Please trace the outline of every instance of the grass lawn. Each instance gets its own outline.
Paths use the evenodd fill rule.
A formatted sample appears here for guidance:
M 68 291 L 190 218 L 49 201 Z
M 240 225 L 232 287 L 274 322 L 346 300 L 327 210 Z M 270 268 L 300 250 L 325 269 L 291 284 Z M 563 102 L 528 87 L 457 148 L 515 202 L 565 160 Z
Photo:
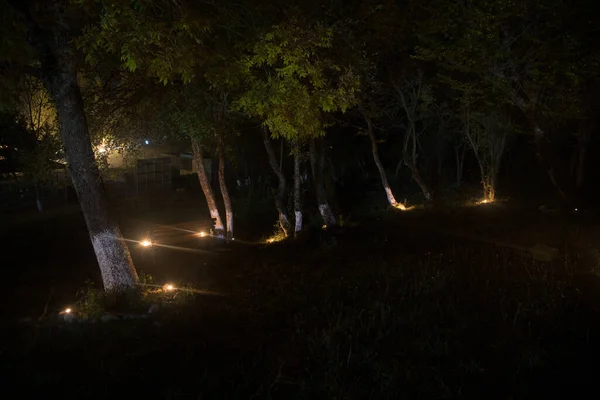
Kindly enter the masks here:
M 17 387 L 21 396 L 58 394 L 80 398 L 104 398 L 125 395 L 156 398 L 248 399 L 252 398 L 345 399 L 453 398 L 499 399 L 576 397 L 594 388 L 600 329 L 598 287 L 594 251 L 595 221 L 509 210 L 509 205 L 444 211 L 383 212 L 361 221 L 359 225 L 335 230 L 313 230 L 295 242 L 264 245 L 238 241 L 222 247 L 199 246 L 198 239 L 184 233 L 163 239 L 178 248 L 204 248 L 207 252 L 185 251 L 172 248 L 132 249 L 136 266 L 159 282 L 191 283 L 195 288 L 217 292 L 222 296 L 201 295 L 146 320 L 64 324 L 16 324 L 18 317 L 41 314 L 46 303 L 51 314 L 74 301 L 75 291 L 86 279 L 99 277 L 80 216 L 64 217 L 50 229 L 41 223 L 17 229 L 2 237 L 11 257 L 19 254 L 23 263 L 3 264 L 5 276 L 12 282 L 5 291 L 3 332 L 7 335 L 0 353 L 2 387 Z M 556 252 L 546 260 L 529 251 L 540 244 Z M 136 227 L 123 228 L 127 235 L 134 235 Z

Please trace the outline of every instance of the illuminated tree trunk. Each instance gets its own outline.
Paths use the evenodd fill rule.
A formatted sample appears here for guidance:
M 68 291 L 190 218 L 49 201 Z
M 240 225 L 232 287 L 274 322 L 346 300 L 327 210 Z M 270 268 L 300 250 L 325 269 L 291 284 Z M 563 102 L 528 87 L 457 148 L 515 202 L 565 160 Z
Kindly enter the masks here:
M 199 181 L 207 202 L 211 218 L 215 221 L 215 235 L 222 236 L 224 232 L 224 228 L 210 182 L 205 169 L 203 156 L 202 153 L 202 148 L 199 140 L 193 138 L 191 139 L 193 154 L 193 158 L 196 168 Z
M 363 113 L 363 117 L 364 117 L 367 124 L 367 130 L 371 144 L 372 153 L 374 161 L 377 167 L 379 172 L 382 185 L 386 194 L 386 198 L 391 206 L 396 207 L 399 205 L 395 198 L 388 182 L 387 176 L 384 168 L 379 157 L 377 144 L 373 129 L 373 125 L 371 119 Z
M 325 225 L 326 226 L 332 226 L 336 225 L 336 220 L 328 201 L 327 196 L 327 192 L 324 183 L 324 176 L 323 172 L 325 167 L 325 156 L 324 158 L 325 149 L 321 148 L 320 152 L 314 139 L 310 139 L 309 148 L 311 164 L 315 186 L 319 211 Z
M 234 225 L 231 199 L 229 195 L 228 189 L 226 184 L 225 173 L 225 167 L 224 152 L 222 147 L 220 146 L 218 151 L 219 165 L 218 173 L 219 179 L 219 183 L 221 192 L 223 199 L 225 209 L 226 217 L 226 233 L 228 238 L 233 238 L 233 225 Z
M 263 127 L 262 131 L 263 141 L 268 157 L 270 166 L 278 178 L 278 187 L 277 192 L 274 196 L 275 201 L 275 205 L 279 215 L 279 223 L 286 236 L 290 236 L 292 232 L 291 224 L 285 206 L 286 182 L 285 174 L 283 173 L 281 159 L 279 167 L 277 164 L 275 153 L 268 135 L 267 129 Z M 283 154 L 283 147 L 281 150 L 281 154 Z
M 300 160 L 301 156 L 300 151 L 300 146 L 297 142 L 293 144 L 294 162 L 294 199 L 295 221 L 295 227 L 294 232 L 296 237 L 302 230 L 303 224 L 303 219 L 301 199 L 301 185 L 300 164 Z
M 127 246 L 115 221 L 109 213 L 107 200 L 97 165 L 95 161 L 84 112 L 82 97 L 77 81 L 77 68 L 74 61 L 70 42 L 61 42 L 69 36 L 55 34 L 50 36 L 57 42 L 48 47 L 53 49 L 42 57 L 42 67 L 45 73 L 45 82 L 48 90 L 56 104 L 62 138 L 69 171 L 73 185 L 77 194 L 100 269 L 104 287 L 108 291 L 119 291 L 132 288 L 137 284 L 138 278 Z

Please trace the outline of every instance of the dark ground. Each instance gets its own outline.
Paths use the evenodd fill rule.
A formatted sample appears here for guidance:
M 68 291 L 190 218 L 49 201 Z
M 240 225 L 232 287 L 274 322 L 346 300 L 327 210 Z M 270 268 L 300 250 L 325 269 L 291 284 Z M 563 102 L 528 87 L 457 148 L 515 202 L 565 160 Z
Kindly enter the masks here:
M 600 296 L 595 245 L 600 238 L 597 218 L 591 215 L 540 214 L 536 209 L 508 203 L 456 209 L 371 212 L 335 231 L 315 229 L 296 242 L 265 245 L 242 241 L 257 236 L 249 223 L 240 222 L 237 240 L 225 246 L 215 246 L 175 228 L 198 230 L 204 220 L 198 206 L 176 207 L 177 213 L 124 213 L 122 226 L 126 237 L 138 240 L 151 227 L 156 241 L 178 247 L 208 250 L 204 252 L 155 247 L 150 250 L 131 246 L 136 268 L 153 276 L 157 283 L 193 284 L 194 288 L 216 292 L 223 296 L 199 295 L 176 310 L 147 321 L 63 325 L 34 323 L 46 308 L 49 316 L 76 301 L 76 294 L 87 279 L 100 279 L 81 215 L 68 211 L 18 224 L 5 219 L 2 231 L 3 327 L 1 386 L 18 388 L 21 397 L 59 393 L 64 397 L 99 398 L 125 394 L 155 398 L 324 398 L 328 399 L 467 398 L 503 399 L 530 398 L 574 398 L 593 391 L 597 376 Z M 22 317 L 34 317 L 31 324 L 16 323 Z

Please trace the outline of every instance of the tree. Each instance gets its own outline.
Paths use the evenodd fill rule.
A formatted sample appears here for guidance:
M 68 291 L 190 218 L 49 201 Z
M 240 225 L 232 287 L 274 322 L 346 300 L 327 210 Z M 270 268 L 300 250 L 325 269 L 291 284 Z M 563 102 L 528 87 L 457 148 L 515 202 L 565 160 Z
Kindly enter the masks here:
M 30 48 L 30 52 L 35 58 L 19 64 L 10 57 L 6 58 L 13 68 L 22 68 L 41 78 L 56 107 L 62 140 L 70 174 L 82 208 L 94 250 L 99 264 L 105 289 L 110 291 L 127 289 L 136 285 L 138 279 L 127 246 L 115 221 L 108 212 L 107 201 L 95 161 L 86 120 L 81 93 L 77 80 L 78 72 L 78 55 L 71 38 L 81 30 L 72 17 L 75 10 L 67 6 L 62 8 L 57 0 L 50 3 L 10 1 L 11 10 L 22 24 L 21 32 L 25 33 Z
M 542 2 L 526 1 L 520 2 L 487 0 L 481 1 L 449 2 L 432 0 L 427 3 L 428 16 L 420 24 L 420 41 L 416 55 L 419 59 L 431 61 L 440 74 L 444 83 L 454 91 L 485 102 L 489 105 L 510 107 L 510 112 L 517 110 L 527 126 L 527 131 L 532 135 L 537 159 L 561 197 L 567 199 L 570 185 L 566 171 L 559 167 L 560 161 L 554 154 L 553 144 L 561 133 L 557 128 L 575 117 L 571 103 L 572 95 L 588 77 L 597 76 L 597 51 L 583 45 L 589 40 L 590 32 L 598 29 L 594 26 L 581 27 L 581 22 L 590 19 L 585 17 L 586 7 L 573 7 L 559 0 Z M 566 32 L 558 36 L 556 32 Z
M 309 139 L 324 136 L 328 114 L 338 111 L 344 112 L 356 102 L 356 96 L 359 86 L 359 80 L 351 68 L 338 66 L 327 52 L 333 47 L 335 31 L 321 23 L 310 23 L 302 22 L 297 18 L 292 18 L 286 22 L 278 25 L 261 36 L 242 60 L 241 65 L 246 76 L 246 89 L 237 102 L 238 107 L 249 115 L 260 118 L 274 138 L 283 137 L 291 143 L 294 157 L 294 196 L 296 220 L 295 233 L 302 231 L 302 218 L 300 168 L 301 148 Z M 331 223 L 331 211 L 328 203 L 319 203 L 319 209 L 325 224 Z M 284 217 L 280 211 L 280 220 Z M 325 201 L 322 197 L 318 201 Z
M 392 118 L 402 121 L 401 125 L 404 131 L 404 136 L 402 154 L 404 164 L 411 170 L 412 178 L 419 186 L 426 200 L 432 200 L 432 191 L 425 182 L 419 168 L 419 141 L 422 134 L 427 128 L 425 120 L 432 115 L 428 115 L 433 101 L 430 86 L 423 84 L 423 74 L 419 73 L 416 77 L 405 81 L 403 85 L 395 84 L 395 91 L 399 102 L 396 103 L 401 111 L 399 112 L 404 116 L 398 116 L 398 109 L 392 110 L 391 114 Z
M 497 177 L 506 146 L 507 137 L 510 130 L 510 124 L 506 115 L 496 111 L 492 111 L 487 113 L 472 113 L 470 108 L 471 106 L 467 104 L 464 109 L 463 115 L 464 131 L 465 136 L 473 151 L 477 160 L 480 170 L 480 175 L 484 193 L 483 202 L 494 202 L 496 195 L 497 181 Z

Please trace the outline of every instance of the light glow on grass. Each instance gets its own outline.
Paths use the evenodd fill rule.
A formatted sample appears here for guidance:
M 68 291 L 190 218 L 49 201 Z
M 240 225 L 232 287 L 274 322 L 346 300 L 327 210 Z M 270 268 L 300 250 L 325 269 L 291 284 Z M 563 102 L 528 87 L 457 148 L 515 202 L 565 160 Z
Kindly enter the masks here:
M 407 206 L 403 203 L 396 203 L 394 206 L 395 208 L 400 210 L 403 211 L 408 211 L 414 208 L 414 206 Z
M 480 205 L 493 203 L 494 201 L 494 199 L 485 198 L 481 200 L 476 203 L 476 204 Z
M 280 231 L 276 231 L 273 235 L 269 237 L 264 240 L 264 243 L 270 244 L 282 241 L 286 239 L 286 237 L 285 233 L 281 230 Z

